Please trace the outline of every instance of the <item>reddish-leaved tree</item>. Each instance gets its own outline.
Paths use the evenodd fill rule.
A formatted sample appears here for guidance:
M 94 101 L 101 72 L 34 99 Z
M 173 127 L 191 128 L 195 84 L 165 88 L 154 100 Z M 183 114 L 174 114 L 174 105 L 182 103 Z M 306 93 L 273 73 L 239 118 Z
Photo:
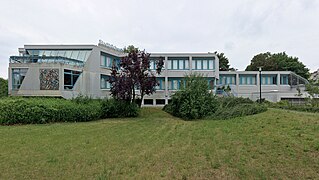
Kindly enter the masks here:
M 158 84 L 155 74 L 160 74 L 162 70 L 164 63 L 164 58 L 150 59 L 150 54 L 144 51 L 140 51 L 135 48 L 130 51 L 127 55 L 120 60 L 119 67 L 113 64 L 112 70 L 111 77 L 109 81 L 111 85 L 111 94 L 113 98 L 130 102 L 137 102 L 139 107 L 145 95 L 150 95 L 154 93 Z M 156 68 L 155 72 L 150 69 L 151 60 L 155 60 Z

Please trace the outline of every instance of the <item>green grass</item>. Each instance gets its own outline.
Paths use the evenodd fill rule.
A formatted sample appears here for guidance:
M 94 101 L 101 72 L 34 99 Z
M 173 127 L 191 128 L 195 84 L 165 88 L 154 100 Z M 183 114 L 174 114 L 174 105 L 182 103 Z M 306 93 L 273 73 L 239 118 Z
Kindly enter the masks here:
M 41 125 L 0 126 L 0 179 L 138 179 L 208 179 L 217 178 L 240 179 L 266 179 L 270 178 L 283 179 L 314 179 L 319 177 L 319 115 L 317 114 L 271 109 L 266 112 L 256 115 L 222 121 L 210 120 L 204 120 L 187 122 L 171 116 L 159 109 L 151 108 L 144 108 L 141 113 L 140 117 L 129 119 L 114 119 L 80 123 L 61 123 Z

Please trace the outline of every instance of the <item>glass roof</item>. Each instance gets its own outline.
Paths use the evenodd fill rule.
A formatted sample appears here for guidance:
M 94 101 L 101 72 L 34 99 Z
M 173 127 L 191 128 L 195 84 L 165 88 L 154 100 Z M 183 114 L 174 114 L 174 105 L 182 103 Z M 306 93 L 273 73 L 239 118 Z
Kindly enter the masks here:
M 62 50 L 27 50 L 27 54 L 33 56 L 56 56 L 63 57 L 71 59 L 73 59 L 81 61 L 86 62 L 92 50 L 64 50 L 60 49 Z

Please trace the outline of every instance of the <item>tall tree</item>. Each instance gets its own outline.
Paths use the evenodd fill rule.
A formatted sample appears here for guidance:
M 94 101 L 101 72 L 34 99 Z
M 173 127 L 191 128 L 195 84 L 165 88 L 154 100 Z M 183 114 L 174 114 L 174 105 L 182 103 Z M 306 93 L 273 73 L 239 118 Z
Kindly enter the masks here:
M 112 86 L 111 91 L 112 96 L 116 99 L 132 102 L 136 102 L 136 98 L 140 98 L 139 106 L 145 95 L 150 95 L 154 93 L 156 89 L 155 89 L 158 84 L 156 78 L 155 73 L 150 70 L 150 64 L 151 60 L 150 58 L 150 54 L 144 51 L 140 51 L 136 48 L 132 48 L 128 51 L 128 55 L 122 58 L 120 63 L 120 67 L 113 66 L 111 74 L 111 78 L 109 80 Z M 156 66 L 156 74 L 160 74 L 162 70 L 164 63 L 163 58 L 159 58 L 155 60 Z M 139 94 L 136 94 L 135 90 L 139 90 Z
M 229 71 L 229 70 L 233 71 L 235 70 L 234 68 L 230 68 L 229 60 L 228 59 L 225 55 L 224 53 L 218 53 L 216 50 L 215 53 L 219 60 L 219 70 L 222 71 Z
M 309 75 L 309 70 L 303 63 L 299 61 L 297 57 L 288 56 L 285 52 L 277 53 L 271 54 L 273 53 L 268 52 L 264 53 L 261 53 L 254 56 L 251 61 L 251 64 L 246 67 L 246 71 L 257 71 L 261 66 L 263 71 L 292 71 L 301 76 L 307 79 L 309 78 L 310 74 Z
M 9 96 L 8 95 L 8 80 L 6 80 L 2 78 L 0 78 L 0 98 L 3 97 Z

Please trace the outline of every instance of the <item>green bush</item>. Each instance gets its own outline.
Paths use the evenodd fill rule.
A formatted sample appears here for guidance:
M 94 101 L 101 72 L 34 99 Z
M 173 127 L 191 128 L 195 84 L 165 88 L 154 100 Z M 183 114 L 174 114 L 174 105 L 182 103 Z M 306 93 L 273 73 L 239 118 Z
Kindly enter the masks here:
M 85 104 L 81 104 L 68 100 L 63 99 L 47 98 L 8 98 L 0 101 L 0 124 L 23 124 L 40 123 L 63 122 L 74 122 L 89 121 L 99 119 L 101 116 L 101 103 L 97 101 L 93 101 L 89 103 Z
M 207 116 L 212 114 L 216 111 L 217 107 L 215 96 L 209 92 L 207 80 L 202 76 L 198 74 L 192 74 L 185 77 L 183 85 L 185 84 L 185 87 L 178 91 L 173 95 L 170 103 L 164 106 L 163 110 L 175 116 L 188 120 L 199 119 Z
M 119 100 L 109 99 L 110 100 L 106 100 L 102 101 L 102 118 L 108 118 L 127 117 L 137 117 L 139 113 L 139 108 L 137 104 L 135 103 L 131 103 Z

